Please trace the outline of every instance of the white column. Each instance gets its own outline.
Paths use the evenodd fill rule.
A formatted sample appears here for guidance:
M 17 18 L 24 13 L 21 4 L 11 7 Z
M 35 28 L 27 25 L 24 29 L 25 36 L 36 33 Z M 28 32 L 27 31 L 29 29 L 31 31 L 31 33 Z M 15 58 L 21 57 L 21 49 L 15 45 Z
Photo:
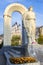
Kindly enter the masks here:
M 11 17 L 8 15 L 4 15 L 4 46 L 11 45 L 11 23 L 10 25 L 11 21 Z

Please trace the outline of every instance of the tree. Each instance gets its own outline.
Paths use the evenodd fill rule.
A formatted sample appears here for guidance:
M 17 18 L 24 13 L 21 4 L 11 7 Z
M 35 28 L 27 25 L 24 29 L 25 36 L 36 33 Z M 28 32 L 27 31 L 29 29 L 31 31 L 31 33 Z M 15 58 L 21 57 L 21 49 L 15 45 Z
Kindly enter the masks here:
M 43 44 L 43 36 L 41 34 L 38 39 L 38 43 L 41 44 Z
M 11 45 L 14 46 L 18 46 L 19 44 L 20 36 L 14 35 L 13 34 L 11 41 Z

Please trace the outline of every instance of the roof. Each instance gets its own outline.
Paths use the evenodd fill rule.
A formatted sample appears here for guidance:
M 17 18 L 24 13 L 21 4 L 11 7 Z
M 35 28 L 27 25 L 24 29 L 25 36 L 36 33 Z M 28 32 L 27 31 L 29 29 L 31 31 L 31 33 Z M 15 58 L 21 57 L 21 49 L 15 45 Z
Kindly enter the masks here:
M 13 28 L 16 24 L 18 28 L 20 25 L 19 23 L 19 26 L 17 22 L 14 22 L 16 23 L 12 25 Z

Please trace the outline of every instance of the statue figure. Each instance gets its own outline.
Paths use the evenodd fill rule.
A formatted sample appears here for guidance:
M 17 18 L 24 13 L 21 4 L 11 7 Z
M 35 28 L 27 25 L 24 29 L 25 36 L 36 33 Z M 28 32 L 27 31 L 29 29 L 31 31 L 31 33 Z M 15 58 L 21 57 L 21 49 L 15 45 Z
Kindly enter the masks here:
M 26 30 L 27 34 L 28 43 L 26 53 L 28 57 L 29 54 L 29 45 L 33 45 L 32 44 L 32 43 L 35 39 L 35 26 L 36 28 L 35 23 L 35 13 L 33 11 L 33 7 L 32 6 L 28 9 L 29 10 L 25 12 L 23 16 L 24 25 Z M 32 46 L 30 46 L 30 47 L 31 47 Z
M 27 32 L 28 42 L 30 45 L 34 39 L 35 41 L 35 13 L 33 11 L 33 7 L 32 6 L 28 9 L 29 10 L 25 12 L 23 16 L 24 25 L 26 29 Z

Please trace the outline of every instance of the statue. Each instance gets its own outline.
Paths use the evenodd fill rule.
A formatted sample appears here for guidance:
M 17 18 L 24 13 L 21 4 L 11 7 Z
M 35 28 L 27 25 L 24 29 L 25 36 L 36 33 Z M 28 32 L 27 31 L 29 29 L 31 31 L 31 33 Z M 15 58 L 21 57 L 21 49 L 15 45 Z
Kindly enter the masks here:
M 35 41 L 35 13 L 33 11 L 33 7 L 31 6 L 28 10 L 28 11 L 24 13 L 23 18 L 24 21 L 24 25 L 26 29 L 28 39 L 28 43 L 31 44 L 34 39 Z
M 27 52 L 26 53 L 28 57 L 29 53 L 29 45 L 32 45 L 32 43 L 35 39 L 35 13 L 33 11 L 33 7 L 32 6 L 28 9 L 29 10 L 25 12 L 23 16 L 24 25 L 27 33 L 27 37 L 28 41 L 27 50 L 26 49 Z M 31 49 L 31 46 L 30 47 Z

